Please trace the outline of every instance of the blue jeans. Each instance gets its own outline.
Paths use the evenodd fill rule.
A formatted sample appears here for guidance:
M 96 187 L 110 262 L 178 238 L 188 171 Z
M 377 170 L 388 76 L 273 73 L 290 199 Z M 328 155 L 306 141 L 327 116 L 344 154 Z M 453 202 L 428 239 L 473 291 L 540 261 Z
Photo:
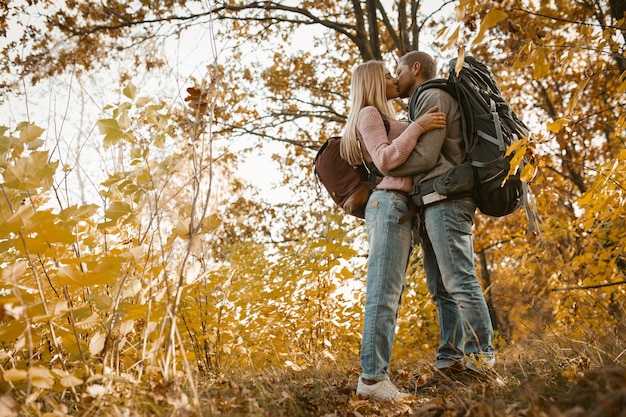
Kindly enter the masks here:
M 436 354 L 436 368 L 444 368 L 466 359 L 469 365 L 476 364 L 491 366 L 495 360 L 494 350 L 492 346 L 493 330 L 489 311 L 475 272 L 472 229 L 475 204 L 470 197 L 439 202 L 425 207 L 422 214 L 423 223 L 420 235 L 422 243 L 427 286 L 437 308 L 441 343 Z
M 366 298 L 360 360 L 363 378 L 377 381 L 388 379 L 388 370 L 396 328 L 397 315 L 405 284 L 407 267 L 412 241 L 412 219 L 398 225 L 398 220 L 409 211 L 407 198 L 394 192 L 379 190 L 372 193 L 367 204 L 365 215 L 369 246 L 366 289 Z

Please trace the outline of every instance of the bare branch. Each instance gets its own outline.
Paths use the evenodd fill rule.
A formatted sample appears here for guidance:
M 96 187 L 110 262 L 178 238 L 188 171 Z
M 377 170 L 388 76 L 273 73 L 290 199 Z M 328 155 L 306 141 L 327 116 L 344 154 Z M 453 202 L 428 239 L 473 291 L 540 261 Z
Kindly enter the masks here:
M 554 288 L 550 291 L 556 292 L 561 291 L 573 291 L 580 290 L 595 289 L 626 284 L 626 279 L 625 281 L 621 281 L 617 282 L 601 284 L 585 286 L 572 287 Z

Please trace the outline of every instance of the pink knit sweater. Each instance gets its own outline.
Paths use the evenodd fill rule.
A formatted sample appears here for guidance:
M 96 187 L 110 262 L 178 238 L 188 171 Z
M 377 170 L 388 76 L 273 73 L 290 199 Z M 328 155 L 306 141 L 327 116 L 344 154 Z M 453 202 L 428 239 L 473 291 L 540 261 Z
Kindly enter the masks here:
M 415 146 L 420 135 L 426 131 L 417 123 L 410 123 L 389 119 L 390 127 L 389 135 L 387 135 L 382 117 L 377 109 L 371 105 L 360 110 L 357 122 L 357 134 L 365 160 L 374 163 L 379 170 L 387 172 L 403 164 L 408 158 Z M 385 176 L 375 189 L 383 189 L 410 192 L 412 187 L 412 177 L 389 177 Z

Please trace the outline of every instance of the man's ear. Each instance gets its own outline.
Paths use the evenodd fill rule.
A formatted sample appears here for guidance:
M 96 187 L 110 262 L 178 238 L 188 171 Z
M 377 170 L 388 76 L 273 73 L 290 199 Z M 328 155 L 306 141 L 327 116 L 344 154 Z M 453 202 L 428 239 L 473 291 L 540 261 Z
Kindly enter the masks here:
M 415 62 L 412 67 L 411 69 L 413 73 L 414 76 L 418 75 L 420 73 L 421 67 L 421 63 L 419 62 Z

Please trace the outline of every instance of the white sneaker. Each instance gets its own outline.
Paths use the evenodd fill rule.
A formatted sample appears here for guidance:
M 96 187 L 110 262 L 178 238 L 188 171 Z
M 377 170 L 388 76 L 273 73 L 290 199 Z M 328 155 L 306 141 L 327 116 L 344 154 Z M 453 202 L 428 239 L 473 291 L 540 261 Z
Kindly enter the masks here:
M 357 395 L 369 397 L 376 400 L 388 400 L 393 399 L 395 400 L 410 397 L 411 394 L 400 392 L 394 384 L 387 379 L 378 382 L 372 385 L 368 385 L 364 383 L 361 377 L 359 377 L 356 393 Z

